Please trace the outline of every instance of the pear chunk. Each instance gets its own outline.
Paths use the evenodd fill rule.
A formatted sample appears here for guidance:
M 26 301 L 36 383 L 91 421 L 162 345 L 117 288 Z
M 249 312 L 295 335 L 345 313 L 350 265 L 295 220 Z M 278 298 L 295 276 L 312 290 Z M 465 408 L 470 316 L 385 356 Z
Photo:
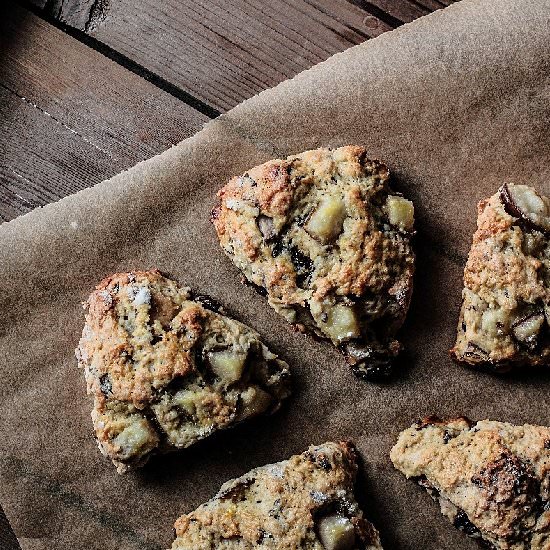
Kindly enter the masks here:
M 501 309 L 488 309 L 482 314 L 481 323 L 481 327 L 489 336 L 494 337 L 504 333 L 509 322 L 507 312 Z
M 318 524 L 318 531 L 321 542 L 326 550 L 353 550 L 355 542 L 355 530 L 353 525 L 348 518 L 337 515 L 330 515 L 322 518 Z
M 360 328 L 356 313 L 352 307 L 341 304 L 337 304 L 329 310 L 326 323 L 322 327 L 325 333 L 332 339 L 338 342 L 346 341 L 352 338 L 356 338 L 360 336 Z
M 306 231 L 314 238 L 325 244 L 327 244 L 335 240 L 341 232 L 346 215 L 346 208 L 342 198 L 335 196 L 328 196 L 323 198 L 315 210 L 311 215 L 305 227 Z
M 521 342 L 534 347 L 536 345 L 539 333 L 540 332 L 545 320 L 545 315 L 541 312 L 536 312 L 517 321 L 513 326 L 513 332 L 516 339 Z
M 257 386 L 251 386 L 246 391 L 241 394 L 241 400 L 243 407 L 238 420 L 240 420 L 260 414 L 266 410 L 270 405 L 272 401 L 271 395 Z
M 245 365 L 247 357 L 247 354 L 230 350 L 208 352 L 208 361 L 214 374 L 227 383 L 233 383 L 241 378 Z
M 414 207 L 412 202 L 402 197 L 390 195 L 387 199 L 386 206 L 388 217 L 390 224 L 397 227 L 403 231 L 412 231 L 414 224 Z

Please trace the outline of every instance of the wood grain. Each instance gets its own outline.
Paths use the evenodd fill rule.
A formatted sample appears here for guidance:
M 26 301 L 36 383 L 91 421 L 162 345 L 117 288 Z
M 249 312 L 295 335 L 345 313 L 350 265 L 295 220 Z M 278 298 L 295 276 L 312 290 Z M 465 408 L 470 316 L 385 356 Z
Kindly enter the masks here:
M 2 133 L 0 172 L 0 219 L 5 220 L 89 186 L 165 149 L 196 132 L 208 118 L 178 100 L 21 8 L 14 5 L 0 8 L 0 129 Z
M 72 3 L 82 0 L 65 0 L 60 10 L 48 13 L 61 21 L 84 31 L 99 41 L 220 111 L 225 111 L 247 98 L 353 45 L 394 28 L 378 16 L 381 10 L 375 3 L 388 9 L 391 4 L 406 4 L 407 8 L 393 11 L 407 21 L 429 12 L 410 1 L 380 0 L 353 3 L 346 0 L 272 0 L 167 0 L 161 3 L 151 0 L 113 0 L 94 4 L 88 18 L 71 16 Z
M 161 3 L 151 0 L 54 0 L 46 5 L 47 14 L 63 23 L 80 30 L 219 111 L 223 112 L 255 94 L 284 80 L 340 51 L 443 7 L 454 0 L 269 0 L 167 0 Z M 42 0 L 30 0 L 41 5 Z

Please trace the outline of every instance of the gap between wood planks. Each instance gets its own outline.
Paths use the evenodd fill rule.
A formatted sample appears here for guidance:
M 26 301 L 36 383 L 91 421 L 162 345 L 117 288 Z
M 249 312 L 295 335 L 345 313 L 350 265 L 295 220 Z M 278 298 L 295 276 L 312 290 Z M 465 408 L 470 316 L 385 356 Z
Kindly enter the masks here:
M 0 7 L 0 152 L 0 221 L 6 221 L 40 206 L 92 185 L 166 149 L 198 131 L 209 118 L 119 65 L 111 61 L 17 5 Z
M 2 31 L 6 58 L 0 71 L 0 87 L 19 101 L 6 97 L 13 110 L 4 113 L 6 123 L 15 112 L 19 119 L 4 130 L 4 161 L 0 169 L 0 220 L 5 220 L 95 183 L 183 139 L 233 105 L 350 46 L 391 29 L 443 5 L 442 0 L 272 0 L 267 4 L 259 0 L 167 0 L 164 12 L 158 9 L 155 0 L 130 0 L 23 0 L 19 1 L 48 24 L 34 20 L 25 36 Z M 23 13 L 20 7 L 4 15 L 4 27 Z M 172 133 L 173 121 L 167 113 L 180 112 L 176 125 L 184 131 Z M 152 93 L 160 107 L 143 109 Z M 33 42 L 35 31 L 51 40 Z M 153 128 L 169 136 L 167 140 L 152 135 Z M 10 50 L 9 40 L 21 45 L 20 51 Z M 34 47 L 34 56 L 25 56 L 25 48 Z M 96 82 L 85 77 L 89 74 L 101 74 Z M 74 54 L 67 64 L 66 51 Z M 129 125 L 122 119 L 134 117 Z
M 161 4 L 153 0 L 30 0 L 36 11 L 60 28 L 210 117 L 214 117 L 250 97 L 345 49 L 449 4 L 452 0 L 272 0 L 168 0 Z
M 267 3 L 262 0 L 168 0 L 160 5 L 153 0 L 20 0 L 52 24 L 208 116 L 213 118 L 251 96 L 284 80 L 340 51 L 450 4 L 454 0 L 272 0 Z
M 103 15 L 109 0 L 96 0 L 91 3 L 89 15 L 85 20 L 79 23 L 81 17 L 84 12 L 80 10 L 77 15 L 70 11 L 66 13 L 76 18 L 71 21 L 79 26 L 73 26 L 61 19 L 62 14 L 61 7 L 66 3 L 62 0 L 45 1 L 44 8 L 40 8 L 41 0 L 33 2 L 26 0 L 19 0 L 19 4 L 48 23 L 72 37 L 128 70 L 158 87 L 211 119 L 215 118 L 221 114 L 218 110 L 196 98 L 177 86 L 139 64 L 88 34 L 94 30 L 96 25 L 103 17 L 96 13 L 99 9 Z

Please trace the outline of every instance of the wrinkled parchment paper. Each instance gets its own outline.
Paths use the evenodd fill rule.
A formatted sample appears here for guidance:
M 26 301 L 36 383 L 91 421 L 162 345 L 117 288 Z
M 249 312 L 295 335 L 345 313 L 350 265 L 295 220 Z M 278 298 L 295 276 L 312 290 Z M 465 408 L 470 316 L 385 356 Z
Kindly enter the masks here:
M 356 490 L 369 518 L 379 527 L 386 549 L 475 549 L 476 545 L 449 525 L 426 494 L 393 469 L 387 455 L 399 431 L 426 414 L 548 424 L 549 373 L 499 377 L 476 373 L 453 364 L 446 353 L 453 342 L 460 301 L 462 271 L 475 225 L 477 201 L 493 193 L 503 181 L 528 182 L 549 194 L 550 34 L 550 2 L 545 0 L 466 0 L 348 51 L 240 105 L 176 147 L 108 181 L 0 227 L 0 349 L 1 427 L 0 500 L 24 549 L 163 549 L 171 545 L 173 520 L 211 497 L 223 482 L 254 467 L 285 458 L 314 443 L 351 437 L 365 459 Z M 365 144 L 374 156 L 385 160 L 393 173 L 395 186 L 416 202 L 418 271 L 412 307 L 401 337 L 408 351 L 401 371 L 391 383 L 378 385 L 357 380 L 331 345 L 319 343 L 293 332 L 254 291 L 240 285 L 240 274 L 222 254 L 208 220 L 216 191 L 229 177 L 270 158 L 320 146 L 336 146 L 351 143 Z M 144 470 L 121 477 L 95 447 L 83 375 L 72 356 L 83 324 L 82 302 L 98 280 L 113 271 L 156 267 L 196 289 L 220 300 L 235 316 L 259 330 L 267 342 L 292 365 L 295 395 L 278 414 L 224 432 L 186 451 L 152 460 Z

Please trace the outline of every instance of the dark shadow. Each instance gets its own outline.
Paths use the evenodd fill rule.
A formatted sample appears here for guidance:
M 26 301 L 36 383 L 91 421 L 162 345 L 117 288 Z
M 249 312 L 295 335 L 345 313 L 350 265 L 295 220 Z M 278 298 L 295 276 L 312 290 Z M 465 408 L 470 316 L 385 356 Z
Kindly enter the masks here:
M 388 508 L 388 501 L 382 498 L 377 495 L 378 491 L 374 485 L 369 479 L 377 473 L 369 468 L 362 458 L 359 458 L 358 471 L 355 487 L 355 493 L 356 499 L 366 519 L 372 523 L 379 531 L 383 548 L 398 548 L 398 543 L 392 535 L 392 530 L 388 529 L 383 529 L 382 526 L 387 526 L 390 522 L 387 518 L 391 518 L 394 512 Z
M 283 404 L 281 408 L 268 419 L 260 416 L 219 432 L 185 449 L 154 457 L 141 469 L 134 473 L 144 485 L 166 486 L 168 490 L 172 484 L 185 484 L 191 477 L 195 480 L 203 476 L 210 479 L 215 478 L 220 480 L 219 486 L 229 479 L 242 475 L 252 468 L 287 458 L 287 457 L 274 458 L 274 442 L 283 440 L 292 412 L 292 402 L 295 397 L 294 393 Z

